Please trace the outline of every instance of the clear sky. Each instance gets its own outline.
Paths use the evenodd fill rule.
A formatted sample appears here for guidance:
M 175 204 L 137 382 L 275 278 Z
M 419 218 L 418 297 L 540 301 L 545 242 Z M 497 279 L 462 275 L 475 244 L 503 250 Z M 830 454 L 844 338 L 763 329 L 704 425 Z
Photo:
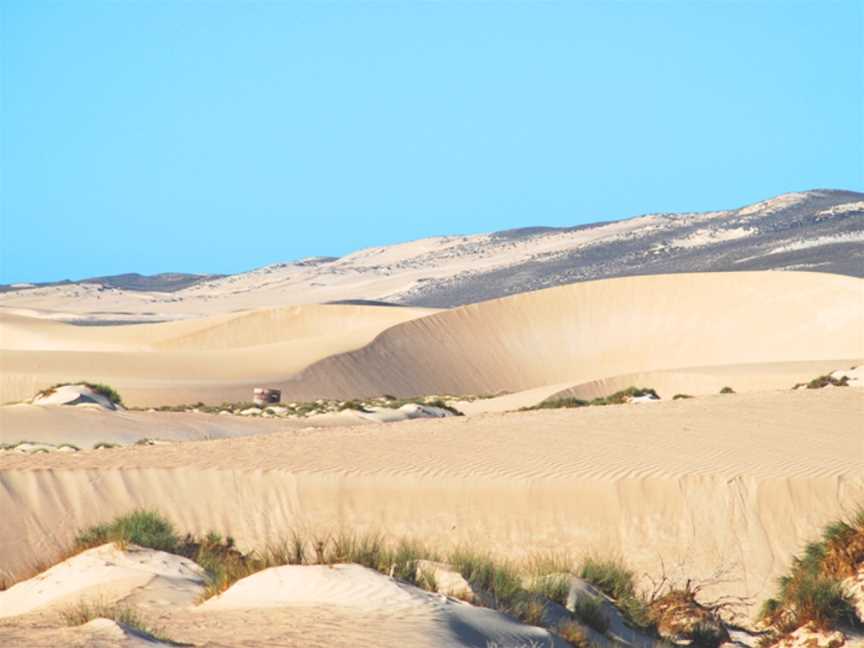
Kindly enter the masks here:
M 2 132 L 0 142 L 0 282 L 41 281 L 138 271 L 234 272 L 311 255 L 341 255 L 351 250 L 429 236 L 537 225 L 570 225 L 652 212 L 731 208 L 788 191 L 827 187 L 864 190 L 864 54 L 861 0 L 536 2 L 391 2 L 97 1 L 1 0 Z

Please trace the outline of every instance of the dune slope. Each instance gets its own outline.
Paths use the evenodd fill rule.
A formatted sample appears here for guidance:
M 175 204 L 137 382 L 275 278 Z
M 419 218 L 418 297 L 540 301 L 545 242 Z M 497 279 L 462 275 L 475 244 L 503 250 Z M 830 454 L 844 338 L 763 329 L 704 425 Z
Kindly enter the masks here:
M 524 390 L 563 382 L 577 383 L 631 373 L 692 367 L 858 358 L 864 356 L 864 280 L 823 274 L 761 272 L 647 276 L 580 283 L 457 308 L 391 327 L 364 348 L 324 359 L 279 386 L 293 398 L 343 398 L 389 393 L 402 396 L 433 393 L 468 394 Z

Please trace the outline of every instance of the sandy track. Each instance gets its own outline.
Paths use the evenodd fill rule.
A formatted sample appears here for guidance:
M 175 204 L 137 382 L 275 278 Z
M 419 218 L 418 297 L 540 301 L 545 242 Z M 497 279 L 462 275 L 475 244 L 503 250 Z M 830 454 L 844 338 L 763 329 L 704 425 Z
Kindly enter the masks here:
M 794 552 L 824 524 L 864 501 L 864 397 L 858 389 L 840 389 L 719 396 L 644 405 L 495 415 L 310 432 L 288 432 L 256 437 L 64 455 L 6 456 L 0 458 L 0 509 L 6 522 L 0 529 L 0 570 L 24 575 L 37 560 L 49 558 L 70 541 L 76 529 L 139 506 L 159 508 L 181 528 L 201 532 L 213 529 L 233 535 L 245 547 L 261 546 L 298 527 L 330 530 L 341 525 L 418 537 L 442 546 L 476 541 L 499 553 L 518 556 L 534 550 L 619 553 L 641 571 L 657 573 L 661 556 L 669 566 L 682 562 L 689 576 L 706 577 L 722 566 L 735 566 L 740 581 L 725 590 L 763 596 Z

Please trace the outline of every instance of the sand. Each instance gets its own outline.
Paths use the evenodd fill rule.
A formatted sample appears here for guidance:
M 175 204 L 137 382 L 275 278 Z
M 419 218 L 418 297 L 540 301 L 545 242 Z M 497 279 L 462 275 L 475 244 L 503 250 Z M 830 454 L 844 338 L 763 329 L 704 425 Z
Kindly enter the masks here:
M 661 561 L 695 578 L 707 578 L 723 567 L 734 570 L 737 580 L 723 590 L 763 598 L 795 552 L 827 522 L 850 511 L 864 499 L 864 394 L 857 388 L 838 388 L 711 396 L 688 400 L 567 410 L 484 415 L 329 430 L 287 432 L 234 439 L 61 455 L 0 455 L 0 506 L 6 522 L 0 529 L 0 574 L 26 575 L 36 562 L 58 554 L 71 540 L 76 529 L 141 506 L 161 509 L 180 529 L 229 533 L 248 549 L 279 538 L 293 528 L 379 530 L 395 536 L 413 536 L 441 546 L 481 540 L 485 548 L 516 557 L 538 549 L 621 554 L 640 572 L 658 573 Z
M 814 273 L 753 272 L 637 277 L 574 284 L 434 313 L 428 310 L 361 306 L 304 306 L 216 316 L 208 319 L 135 326 L 77 327 L 8 315 L 2 322 L 0 401 L 21 400 L 53 382 L 84 379 L 112 384 L 130 405 L 145 406 L 201 402 L 247 401 L 254 385 L 278 387 L 289 400 L 342 399 L 379 395 L 474 394 L 527 391 L 554 385 L 570 386 L 632 374 L 673 370 L 696 377 L 694 389 L 713 391 L 717 383 L 701 379 L 706 367 L 747 365 L 737 389 L 776 388 L 780 383 L 762 380 L 761 364 L 837 361 L 836 369 L 864 356 L 864 283 L 861 279 Z M 675 383 L 687 394 L 687 378 Z M 789 373 L 796 381 L 814 377 Z
M 302 369 L 323 357 L 363 346 L 383 330 L 395 324 L 434 312 L 426 309 L 331 305 L 310 305 L 228 314 L 186 321 L 136 325 L 85 327 L 12 315 L 0 316 L 0 403 L 30 398 L 35 392 L 54 383 L 83 380 L 108 383 L 119 390 L 128 404 L 140 406 L 250 400 L 254 386 L 265 385 Z
M 277 383 L 290 398 L 345 397 L 389 393 L 399 396 L 436 393 L 473 394 L 520 391 L 567 382 L 574 384 L 637 373 L 747 364 L 750 375 L 759 375 L 760 369 L 751 365 L 836 360 L 841 364 L 864 356 L 864 280 L 814 273 L 759 272 L 755 273 L 715 273 L 621 278 L 568 285 L 452 309 L 392 327 L 361 349 L 320 360 L 289 381 Z

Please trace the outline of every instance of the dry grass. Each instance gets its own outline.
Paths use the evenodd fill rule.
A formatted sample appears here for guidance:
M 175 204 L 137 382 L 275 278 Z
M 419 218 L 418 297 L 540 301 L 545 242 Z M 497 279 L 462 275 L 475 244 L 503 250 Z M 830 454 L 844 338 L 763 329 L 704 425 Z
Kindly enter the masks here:
M 90 601 L 82 599 L 82 600 L 65 608 L 60 611 L 60 617 L 66 626 L 80 626 L 98 618 L 108 619 L 133 630 L 148 639 L 169 642 L 165 637 L 161 635 L 161 630 L 153 627 L 136 611 L 131 608 L 115 604 L 110 604 L 100 600 Z

